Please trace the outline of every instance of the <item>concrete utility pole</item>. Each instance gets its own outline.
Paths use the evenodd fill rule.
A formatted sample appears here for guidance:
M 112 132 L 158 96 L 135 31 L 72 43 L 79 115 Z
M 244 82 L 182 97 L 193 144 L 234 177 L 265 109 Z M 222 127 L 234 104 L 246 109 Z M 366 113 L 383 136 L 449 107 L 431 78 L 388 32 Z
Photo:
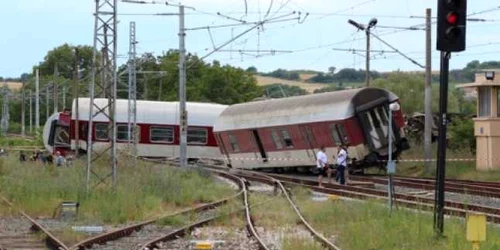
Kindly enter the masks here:
M 87 139 L 87 193 L 93 187 L 102 183 L 106 184 L 108 177 L 112 177 L 112 188 L 115 189 L 117 177 L 116 140 L 117 133 L 115 116 L 116 100 L 117 75 L 116 71 L 117 53 L 117 0 L 96 0 L 93 52 L 92 69 L 92 79 L 89 85 L 89 95 L 90 99 L 89 106 L 89 119 Z M 105 116 L 108 121 L 107 139 L 109 140 L 109 146 L 95 151 L 93 142 L 94 118 L 99 115 Z M 111 173 L 98 173 L 93 170 L 93 163 L 107 153 L 109 153 L 110 164 L 105 164 L 111 167 Z M 97 97 L 107 95 L 108 102 L 105 105 L 102 101 L 96 102 Z M 91 184 L 91 178 L 93 175 L 99 179 L 97 183 Z M 102 50 L 102 62 L 98 62 L 98 52 Z M 101 76 L 101 81 L 96 80 Z M 96 84 L 99 88 L 96 92 Z
M 32 107 L 33 107 L 32 103 L 33 95 L 32 97 L 32 92 L 33 91 L 29 90 L 29 131 L 31 136 L 32 134 L 32 123 L 33 121 L 32 116 L 33 118 L 32 111 Z
M 369 87 L 370 85 L 370 32 L 368 27 L 365 31 L 366 37 L 366 66 L 365 79 L 365 83 L 366 87 Z
M 129 51 L 129 55 L 128 72 L 129 76 L 128 81 L 128 145 L 130 145 L 132 139 L 132 154 L 134 159 L 132 162 L 133 166 L 136 166 L 137 160 L 137 141 L 138 137 L 137 135 L 136 104 L 136 66 L 135 59 L 136 61 L 136 43 L 137 45 L 136 36 L 136 27 L 135 22 L 130 22 L 130 28 Z
M 75 48 L 75 59 L 74 64 L 73 81 L 74 79 L 73 86 L 73 97 L 75 105 L 75 111 L 74 109 L 75 115 L 75 157 L 78 157 L 80 147 L 79 140 L 79 104 L 78 97 L 79 99 L 79 53 L 78 48 Z
M 188 124 L 187 117 L 188 115 L 186 109 L 186 79 L 185 44 L 185 36 L 186 36 L 184 24 L 184 6 L 180 4 L 179 9 L 179 60 L 179 95 L 180 103 L 179 107 L 180 121 L 180 167 L 187 167 L 187 130 Z
M 40 85 L 39 78 L 39 69 L 36 69 L 36 88 L 35 99 L 35 125 L 36 133 L 38 133 L 40 126 L 40 102 L 39 98 L 40 94 L 40 88 L 39 83 Z
M 2 135 L 6 136 L 8 130 L 9 120 L 9 107 L 8 102 L 9 102 L 8 98 L 9 92 L 6 84 L 5 84 L 2 90 L 3 97 L 2 114 L 0 122 L 1 127 L 1 131 Z
M 50 86 L 48 83 L 45 87 L 46 93 L 46 120 L 48 120 L 50 115 L 49 113 L 50 105 L 49 94 L 50 96 L 49 91 L 49 86 Z
M 365 83 L 366 87 L 370 87 L 370 35 L 371 35 L 370 31 L 377 23 L 378 22 L 376 18 L 372 18 L 367 26 L 356 22 L 350 19 L 349 18 L 348 23 L 354 26 L 360 30 L 364 30 L 367 38 L 366 40 L 367 44 L 366 45 L 366 64 L 365 79 Z
M 63 100 L 63 110 L 66 109 L 66 93 L 68 88 L 69 87 L 65 86 L 62 88 L 63 94 L 62 92 L 63 98 L 62 96 Z
M 58 86 L 57 82 L 58 72 L 58 67 L 56 63 L 54 71 L 54 75 L 53 80 L 54 80 L 53 87 L 53 94 L 54 112 L 52 113 L 56 113 L 59 111 L 58 108 Z
M 21 133 L 24 138 L 25 134 L 25 80 L 23 77 L 22 90 L 22 94 L 21 109 L 22 107 L 21 113 L 21 117 L 22 129 Z
M 425 116 L 424 137 L 424 141 L 425 165 L 425 172 L 430 173 L 432 153 L 431 149 L 432 139 L 432 125 L 433 121 L 432 110 L 432 87 L 431 83 L 432 79 L 431 71 L 432 67 L 431 62 L 432 57 L 431 38 L 431 9 L 427 7 L 426 12 L 426 61 L 425 94 Z

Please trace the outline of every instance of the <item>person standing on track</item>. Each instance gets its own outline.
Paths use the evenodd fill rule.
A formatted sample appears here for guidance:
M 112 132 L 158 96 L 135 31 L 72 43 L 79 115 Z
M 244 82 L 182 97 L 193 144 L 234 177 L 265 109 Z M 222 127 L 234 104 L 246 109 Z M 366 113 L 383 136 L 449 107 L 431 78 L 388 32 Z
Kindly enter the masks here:
M 337 164 L 337 171 L 336 178 L 337 182 L 342 185 L 345 185 L 345 171 L 347 167 L 347 162 L 348 156 L 346 148 L 344 144 L 338 147 Z
M 325 172 L 325 170 L 327 167 L 327 157 L 326 155 L 324 146 L 321 146 L 320 150 L 318 151 L 316 159 L 318 175 L 318 185 L 319 187 L 323 187 L 322 184 L 322 179 Z

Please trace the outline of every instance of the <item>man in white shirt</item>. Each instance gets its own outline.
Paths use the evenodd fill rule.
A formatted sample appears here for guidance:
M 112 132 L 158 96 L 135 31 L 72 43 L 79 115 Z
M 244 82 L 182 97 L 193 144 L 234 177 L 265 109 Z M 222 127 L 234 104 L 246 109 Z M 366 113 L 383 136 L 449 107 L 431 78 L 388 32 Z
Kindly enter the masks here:
M 327 167 L 327 157 L 326 155 L 324 146 L 321 146 L 320 150 L 317 153 L 316 161 L 317 165 L 318 175 L 318 185 L 319 187 L 323 187 L 322 184 L 322 179 L 324 174 Z
M 341 185 L 345 185 L 345 170 L 347 167 L 347 162 L 348 156 L 346 148 L 344 145 L 342 145 L 338 147 L 337 164 L 337 172 L 336 179 Z

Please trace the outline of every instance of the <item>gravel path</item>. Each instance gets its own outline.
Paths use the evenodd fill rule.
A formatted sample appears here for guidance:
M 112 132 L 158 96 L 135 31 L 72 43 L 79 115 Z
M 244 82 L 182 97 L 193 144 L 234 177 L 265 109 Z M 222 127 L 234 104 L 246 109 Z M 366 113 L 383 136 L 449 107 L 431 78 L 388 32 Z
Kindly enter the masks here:
M 183 226 L 169 226 L 171 225 L 162 226 L 154 224 L 146 226 L 141 230 L 130 235 L 126 237 L 121 238 L 117 240 L 108 242 L 108 243 L 101 245 L 94 245 L 91 249 L 98 250 L 132 250 L 136 249 L 147 242 L 170 233 L 176 229 L 181 228 Z M 197 214 L 196 218 L 191 222 L 198 221 L 212 217 L 216 214 L 216 210 L 209 210 Z M 184 222 L 185 225 L 190 224 L 189 220 Z
M 169 233 L 173 231 L 174 227 L 167 226 L 147 225 L 142 230 L 132 233 L 129 237 L 124 237 L 118 240 L 109 242 L 103 245 L 94 245 L 91 249 L 108 250 L 134 250 L 136 249 L 145 243 L 156 238 Z
M 247 236 L 247 232 L 244 230 L 236 228 L 214 227 L 204 227 L 193 230 L 189 236 L 169 242 L 161 243 L 158 249 L 165 250 L 194 249 L 195 241 L 213 241 L 215 246 L 213 249 L 222 250 L 259 250 L 258 245 L 254 239 Z

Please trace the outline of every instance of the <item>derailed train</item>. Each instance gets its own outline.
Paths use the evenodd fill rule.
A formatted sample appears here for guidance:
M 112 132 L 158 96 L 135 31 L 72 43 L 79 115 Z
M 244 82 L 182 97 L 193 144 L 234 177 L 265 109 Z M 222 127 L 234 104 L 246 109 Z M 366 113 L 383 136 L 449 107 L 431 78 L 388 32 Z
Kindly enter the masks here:
M 318 149 L 323 145 L 331 163 L 335 160 L 337 145 L 346 144 L 351 160 L 351 170 L 360 170 L 372 166 L 382 166 L 388 155 L 388 137 L 390 132 L 393 139 L 393 156 L 397 157 L 404 150 L 409 148 L 404 129 L 405 124 L 401 109 L 393 112 L 393 127 L 389 129 L 389 104 L 399 101 L 398 97 L 387 90 L 370 87 L 286 98 L 257 101 L 227 106 L 209 103 L 187 103 L 188 121 L 188 157 L 192 159 L 212 159 L 223 160 L 229 167 L 249 169 L 278 169 L 291 168 L 308 169 L 315 164 L 315 156 Z M 178 102 L 137 101 L 138 156 L 179 158 L 179 125 Z M 43 136 L 46 148 L 51 152 L 59 151 L 64 154 L 77 149 L 84 153 L 87 146 L 89 98 L 79 98 L 79 112 L 79 141 L 77 145 L 75 128 L 76 122 L 75 102 L 71 110 L 52 115 L 45 125 Z M 116 106 L 117 134 L 117 148 L 123 148 L 128 144 L 127 109 L 127 100 L 118 100 Z M 92 132 L 95 148 L 103 147 L 109 142 L 106 130 L 108 121 L 104 115 L 95 117 Z M 108 99 L 96 99 L 97 105 L 104 107 Z

